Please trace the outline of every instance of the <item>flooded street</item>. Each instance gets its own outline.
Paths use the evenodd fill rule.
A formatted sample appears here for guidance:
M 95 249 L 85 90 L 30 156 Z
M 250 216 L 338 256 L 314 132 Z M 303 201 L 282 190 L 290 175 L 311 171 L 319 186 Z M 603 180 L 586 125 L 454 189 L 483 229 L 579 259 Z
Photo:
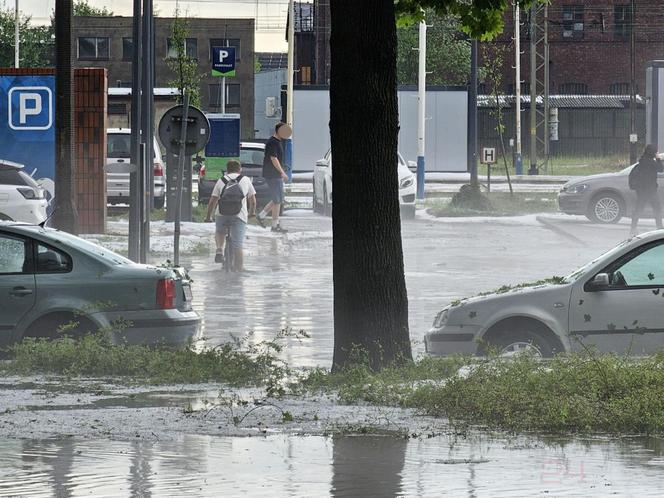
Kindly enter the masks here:
M 177 442 L 161 442 L 92 440 L 32 441 L 7 440 L 0 442 L 0 495 L 41 496 L 273 496 L 285 497 L 308 496 L 456 496 L 461 497 L 522 496 L 660 496 L 664 483 L 664 440 L 653 438 L 626 438 L 615 441 L 601 438 L 563 441 L 524 438 L 508 439 L 479 436 L 408 439 L 385 436 L 344 436 L 326 437 L 274 436 L 263 438 L 222 438 L 187 436 Z
M 415 354 L 423 352 L 423 338 L 437 312 L 452 301 L 497 288 L 505 284 L 515 284 L 568 274 L 626 238 L 630 228 L 624 224 L 607 226 L 590 224 L 585 218 L 551 215 L 485 219 L 481 218 L 437 219 L 429 217 L 421 212 L 416 220 L 405 220 L 402 225 L 410 318 L 410 332 Z M 194 281 L 195 306 L 204 319 L 204 334 L 209 344 L 216 345 L 253 332 L 255 341 L 272 339 L 282 329 L 302 330 L 311 335 L 309 339 L 290 341 L 284 352 L 285 358 L 295 366 L 330 366 L 333 347 L 332 238 L 331 220 L 304 210 L 295 210 L 288 213 L 283 224 L 291 233 L 276 237 L 256 231 L 251 232 L 247 245 L 246 265 L 252 272 L 246 275 L 227 274 L 212 262 L 213 255 L 195 256 L 186 261 Z

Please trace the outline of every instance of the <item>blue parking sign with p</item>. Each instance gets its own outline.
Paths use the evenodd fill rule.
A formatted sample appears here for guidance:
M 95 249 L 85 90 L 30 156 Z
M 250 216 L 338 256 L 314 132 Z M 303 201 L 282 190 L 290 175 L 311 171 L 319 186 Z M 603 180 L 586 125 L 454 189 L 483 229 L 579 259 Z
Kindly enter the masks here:
M 54 90 L 55 84 L 54 76 L 9 75 L 0 77 L 0 158 L 23 164 L 28 175 L 34 173 L 35 178 L 54 178 L 55 162 L 55 134 L 54 130 L 55 108 Z
M 232 77 L 236 76 L 236 47 L 224 46 L 219 47 L 212 47 L 212 75 L 222 77 Z

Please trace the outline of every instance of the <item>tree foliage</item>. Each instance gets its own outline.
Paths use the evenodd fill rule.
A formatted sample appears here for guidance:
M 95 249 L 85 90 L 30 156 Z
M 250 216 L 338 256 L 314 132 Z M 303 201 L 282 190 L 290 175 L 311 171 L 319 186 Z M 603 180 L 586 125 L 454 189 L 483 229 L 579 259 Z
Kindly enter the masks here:
M 21 67 L 41 67 L 53 65 L 54 49 L 54 39 L 52 26 L 32 26 L 30 16 L 21 16 L 19 23 L 20 63 Z M 14 51 L 15 19 L 13 10 L 3 9 L 0 13 L 0 67 L 14 67 Z
M 470 43 L 466 36 L 461 35 L 461 28 L 457 18 L 450 16 L 439 16 L 432 9 L 426 12 L 427 32 L 427 70 L 431 73 L 427 77 L 428 84 L 435 85 L 467 85 L 470 69 Z M 400 26 L 397 33 L 398 37 L 397 68 L 399 85 L 413 85 L 418 83 L 418 64 L 417 49 L 419 38 L 419 30 L 417 25 Z
M 171 41 L 172 47 L 175 52 L 175 57 L 171 57 L 168 53 L 166 60 L 168 66 L 175 74 L 176 78 L 169 85 L 178 88 L 179 92 L 178 103 L 181 103 L 185 91 L 190 95 L 190 104 L 196 107 L 200 107 L 201 103 L 201 96 L 200 87 L 202 76 L 198 68 L 198 61 L 187 54 L 186 47 L 186 41 L 189 29 L 189 25 L 187 17 L 180 14 L 180 9 L 176 7 L 172 28 Z
M 75 16 L 86 17 L 109 17 L 114 15 L 112 11 L 108 10 L 105 6 L 101 8 L 95 7 L 89 4 L 87 0 L 78 0 L 74 5 L 73 11 Z

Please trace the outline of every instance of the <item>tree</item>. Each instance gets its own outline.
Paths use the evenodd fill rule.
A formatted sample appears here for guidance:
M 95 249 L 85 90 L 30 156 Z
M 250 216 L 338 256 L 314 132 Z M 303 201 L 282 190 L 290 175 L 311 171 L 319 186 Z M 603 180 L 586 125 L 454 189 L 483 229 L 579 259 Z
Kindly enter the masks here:
M 461 33 L 458 19 L 451 16 L 438 16 L 434 11 L 430 10 L 426 12 L 427 30 L 427 69 L 431 74 L 426 78 L 429 85 L 463 85 L 467 84 L 470 67 L 470 43 L 466 36 Z M 397 31 L 398 41 L 397 66 L 398 76 L 398 84 L 403 85 L 416 85 L 418 81 L 418 59 L 414 50 L 418 45 L 419 31 L 417 25 L 401 26 Z
M 77 234 L 78 228 L 76 207 L 74 197 L 74 177 L 75 161 L 74 157 L 73 96 L 72 29 L 73 0 L 56 0 L 55 9 L 56 63 L 56 101 L 58 108 L 55 119 L 56 151 L 55 180 L 56 189 L 55 198 L 54 225 L 61 230 Z
M 88 0 L 79 0 L 74 4 L 73 11 L 74 16 L 87 17 L 109 17 L 114 15 L 112 11 L 108 10 L 106 7 L 98 8 L 93 6 L 88 3 Z
M 182 103 L 182 97 L 185 91 L 190 95 L 190 105 L 200 107 L 201 102 L 200 87 L 202 76 L 198 69 L 198 61 L 187 54 L 186 47 L 186 41 L 188 34 L 188 21 L 186 16 L 182 18 L 179 8 L 176 8 L 172 28 L 169 52 L 172 50 L 176 53 L 174 57 L 169 53 L 167 56 L 166 61 L 169 68 L 175 73 L 176 77 L 170 84 L 179 89 L 178 103 Z
M 20 67 L 41 67 L 53 65 L 53 31 L 51 26 L 32 26 L 30 16 L 22 16 L 19 22 Z M 0 13 L 0 67 L 14 67 L 14 53 L 15 19 L 13 11 L 2 9 Z
M 396 16 L 404 23 L 420 21 L 423 17 L 423 8 L 431 8 L 440 16 L 454 15 L 458 17 L 462 30 L 474 37 L 484 39 L 501 31 L 503 24 L 502 13 L 508 6 L 508 0 L 372 0 L 333 0 L 331 4 L 331 29 L 330 136 L 334 161 L 333 250 L 335 339 L 333 369 L 342 369 L 354 360 L 353 351 L 361 351 L 374 369 L 412 359 L 408 325 L 408 303 L 405 284 L 397 185 L 398 112 L 397 99 L 397 47 Z

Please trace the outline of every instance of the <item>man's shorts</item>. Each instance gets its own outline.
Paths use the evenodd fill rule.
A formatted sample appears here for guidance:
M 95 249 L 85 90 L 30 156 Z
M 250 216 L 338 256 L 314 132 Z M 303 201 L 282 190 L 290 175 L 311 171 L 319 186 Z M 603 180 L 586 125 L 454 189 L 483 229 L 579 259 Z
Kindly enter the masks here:
M 284 186 L 282 178 L 267 178 L 266 181 L 269 188 L 270 194 L 270 199 L 273 203 L 278 204 L 283 204 L 284 200 Z
M 245 238 L 247 224 L 242 220 L 236 216 L 216 216 L 216 232 L 221 233 L 225 235 L 227 227 L 230 227 L 232 245 L 233 249 L 238 250 L 242 249 Z

